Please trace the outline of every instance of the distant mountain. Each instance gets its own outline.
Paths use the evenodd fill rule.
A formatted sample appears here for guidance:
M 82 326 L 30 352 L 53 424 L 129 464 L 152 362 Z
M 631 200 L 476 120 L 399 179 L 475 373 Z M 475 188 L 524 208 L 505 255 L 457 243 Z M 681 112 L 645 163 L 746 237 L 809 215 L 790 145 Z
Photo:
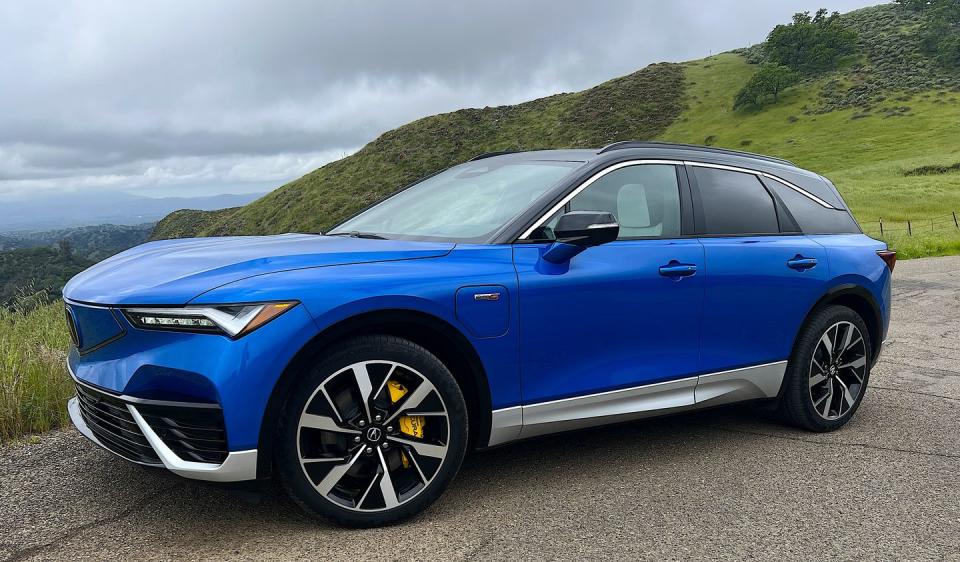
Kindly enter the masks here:
M 72 254 L 88 260 L 99 261 L 119 252 L 147 241 L 154 227 L 155 222 L 132 226 L 107 224 L 46 231 L 25 231 L 0 234 L 0 251 L 5 251 L 29 248 L 62 248 L 66 244 Z
M 177 210 L 186 209 L 209 211 L 245 205 L 264 194 L 228 194 L 200 197 L 183 197 L 151 198 L 121 192 L 113 193 L 78 193 L 45 194 L 25 200 L 0 201 L 0 232 L 49 230 L 100 224 L 135 225 L 156 221 Z

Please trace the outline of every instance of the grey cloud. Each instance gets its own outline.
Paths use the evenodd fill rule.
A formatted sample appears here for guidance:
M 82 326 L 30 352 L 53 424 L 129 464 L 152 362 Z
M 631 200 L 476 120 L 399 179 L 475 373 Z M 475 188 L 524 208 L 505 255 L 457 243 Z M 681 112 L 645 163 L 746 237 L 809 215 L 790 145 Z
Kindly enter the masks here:
M 794 10 L 816 10 L 822 3 L 805 0 L 726 0 L 715 2 L 577 2 L 497 0 L 480 3 L 377 0 L 363 3 L 340 1 L 168 2 L 149 4 L 118 0 L 99 2 L 51 1 L 0 4 L 0 148 L 0 194 L 81 186 L 86 189 L 183 189 L 286 181 L 311 166 L 350 152 L 383 131 L 422 116 L 463 107 L 511 103 L 557 92 L 577 90 L 656 62 L 686 60 L 760 41 L 775 23 L 787 21 Z M 838 0 L 825 6 L 844 11 L 872 3 L 863 0 Z

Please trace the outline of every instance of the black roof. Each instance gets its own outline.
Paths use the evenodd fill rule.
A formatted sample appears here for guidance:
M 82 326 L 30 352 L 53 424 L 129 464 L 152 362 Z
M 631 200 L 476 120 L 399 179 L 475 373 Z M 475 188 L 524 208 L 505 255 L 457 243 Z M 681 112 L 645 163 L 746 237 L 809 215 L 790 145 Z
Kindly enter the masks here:
M 738 156 L 758 159 L 792 166 L 796 165 L 789 160 L 748 152 L 710 146 L 652 141 L 619 141 L 610 144 L 600 149 L 597 153 L 601 154 L 612 151 L 633 148 L 674 148 L 705 152 Z
M 514 155 L 521 158 L 534 158 L 590 161 L 602 155 L 620 150 L 635 149 L 650 149 L 662 151 L 680 150 L 689 153 L 703 153 L 720 156 L 730 156 L 755 160 L 793 167 L 797 167 L 794 163 L 785 159 L 748 152 L 709 146 L 653 141 L 619 141 L 598 149 L 541 149 L 525 151 L 516 151 L 510 150 L 482 153 L 469 160 L 475 161 L 493 157 Z

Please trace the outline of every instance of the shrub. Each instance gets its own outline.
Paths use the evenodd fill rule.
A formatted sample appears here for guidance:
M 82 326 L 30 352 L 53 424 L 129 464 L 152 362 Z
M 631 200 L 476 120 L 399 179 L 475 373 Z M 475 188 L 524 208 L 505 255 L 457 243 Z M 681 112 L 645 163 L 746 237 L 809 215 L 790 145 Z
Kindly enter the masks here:
M 772 103 L 776 103 L 779 98 L 779 94 L 787 87 L 795 83 L 799 80 L 798 74 L 786 66 L 768 63 L 760 68 L 734 97 L 734 109 L 739 109 L 745 107 L 760 107 L 766 104 L 772 98 Z
M 922 15 L 924 20 L 921 34 L 921 44 L 926 52 L 930 54 L 942 65 L 950 67 L 960 67 L 960 3 L 956 0 L 894 0 L 899 4 L 907 9 Z

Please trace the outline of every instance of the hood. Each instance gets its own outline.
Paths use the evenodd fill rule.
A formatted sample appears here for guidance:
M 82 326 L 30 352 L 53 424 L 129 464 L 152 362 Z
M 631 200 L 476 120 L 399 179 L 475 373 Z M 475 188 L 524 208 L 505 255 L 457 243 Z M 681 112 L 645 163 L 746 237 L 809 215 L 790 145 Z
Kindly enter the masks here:
M 277 236 L 201 238 L 151 242 L 120 253 L 91 267 L 70 280 L 63 292 L 65 298 L 81 302 L 115 305 L 183 305 L 200 294 L 221 285 L 254 276 L 289 270 L 338 265 L 439 257 L 447 254 L 456 244 L 391 240 L 378 240 L 298 234 L 286 234 Z

